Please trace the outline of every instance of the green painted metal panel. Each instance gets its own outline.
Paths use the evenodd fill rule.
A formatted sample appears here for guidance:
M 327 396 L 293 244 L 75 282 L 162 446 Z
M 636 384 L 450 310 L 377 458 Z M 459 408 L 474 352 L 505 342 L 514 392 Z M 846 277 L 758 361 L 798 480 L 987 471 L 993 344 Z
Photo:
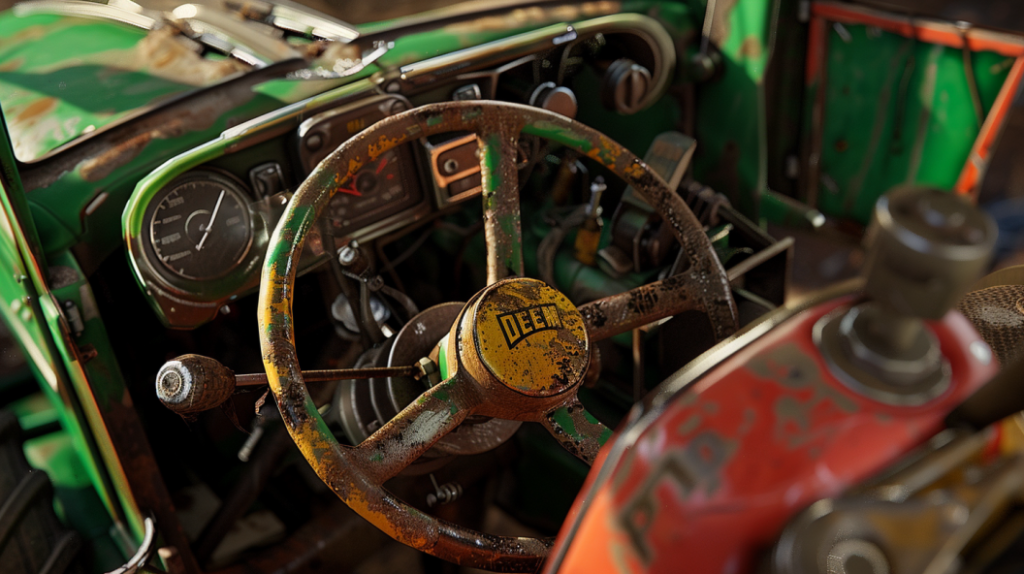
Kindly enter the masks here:
M 22 191 L 5 124 L 0 121 L 0 169 L 3 173 L 0 201 L 3 209 L 0 215 L 0 266 L 5 272 L 0 274 L 0 315 L 19 344 L 40 384 L 42 390 L 56 411 L 56 416 L 81 458 L 80 462 L 109 516 L 121 516 L 121 511 L 107 476 L 96 454 L 96 448 L 77 399 L 72 391 L 62 356 L 52 337 L 51 327 L 52 313 L 46 313 L 48 297 L 37 294 L 46 292 L 46 285 L 35 266 L 42 261 L 34 249 L 36 233 Z
M 818 206 L 824 214 L 867 222 L 877 198 L 897 184 L 914 183 L 951 189 L 963 167 L 980 128 L 971 99 L 961 50 L 920 42 L 866 26 L 848 25 L 846 40 L 833 27 L 828 31 L 827 65 Z M 972 53 L 974 73 L 983 108 L 988 111 L 1005 79 L 1014 59 L 986 52 Z
M 764 82 L 769 53 L 768 47 L 774 15 L 774 0 L 748 0 L 741 2 L 718 2 L 710 37 L 723 54 L 719 76 L 698 87 L 696 138 L 699 143 L 694 160 L 694 173 L 697 178 L 725 195 L 749 218 L 758 221 L 760 196 L 767 186 L 766 118 Z
M 23 161 L 31 161 L 82 135 L 101 128 L 174 96 L 208 85 L 243 69 L 241 65 L 228 61 L 211 61 L 189 51 L 168 32 L 148 33 L 123 24 L 42 14 L 19 16 L 9 11 L 0 14 L 0 102 L 6 115 L 16 156 Z

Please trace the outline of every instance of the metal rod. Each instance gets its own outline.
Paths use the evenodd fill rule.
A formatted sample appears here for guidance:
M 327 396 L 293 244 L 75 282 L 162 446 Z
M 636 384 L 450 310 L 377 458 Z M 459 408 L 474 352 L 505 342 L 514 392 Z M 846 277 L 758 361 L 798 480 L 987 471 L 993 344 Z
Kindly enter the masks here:
M 700 53 L 703 57 L 707 55 L 716 7 L 716 0 L 708 0 L 706 7 L 705 15 L 702 30 L 700 49 Z
M 335 369 L 302 371 L 303 382 L 323 382 L 348 379 L 367 379 L 381 377 L 392 377 L 407 376 L 418 378 L 419 372 L 417 366 L 401 366 L 397 367 L 385 367 L 350 369 Z M 236 386 L 256 386 L 269 384 L 265 373 L 235 375 Z

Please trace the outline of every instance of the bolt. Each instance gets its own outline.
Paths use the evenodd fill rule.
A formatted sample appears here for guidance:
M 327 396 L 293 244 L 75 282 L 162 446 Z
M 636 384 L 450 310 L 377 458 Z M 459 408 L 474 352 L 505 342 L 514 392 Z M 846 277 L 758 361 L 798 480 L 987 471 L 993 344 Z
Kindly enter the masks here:
M 450 158 L 445 160 L 442 167 L 445 173 L 451 175 L 456 173 L 459 167 L 458 162 L 454 159 Z
M 432 360 L 427 357 L 422 357 L 417 363 L 419 374 L 418 378 L 424 382 L 425 386 L 429 388 L 439 384 L 441 375 L 437 365 Z
M 354 263 L 358 257 L 358 247 L 353 243 L 345 246 L 340 249 L 338 253 L 339 261 L 343 266 L 348 266 Z

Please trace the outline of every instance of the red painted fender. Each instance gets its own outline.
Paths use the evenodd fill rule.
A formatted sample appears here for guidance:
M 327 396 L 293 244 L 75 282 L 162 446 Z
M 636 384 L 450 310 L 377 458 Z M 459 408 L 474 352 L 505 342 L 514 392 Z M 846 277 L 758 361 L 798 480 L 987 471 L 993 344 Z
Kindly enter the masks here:
M 951 368 L 950 385 L 941 395 L 918 407 L 892 406 L 872 399 L 840 383 L 822 357 L 813 337 L 814 325 L 826 314 L 847 309 L 854 298 L 848 297 L 784 313 L 749 329 L 712 350 L 666 381 L 605 447 L 566 522 L 546 566 L 546 572 L 593 574 L 603 572 L 664 572 L 731 573 L 750 572 L 790 518 L 816 500 L 837 495 L 883 469 L 941 429 L 945 415 L 999 370 L 994 358 L 969 353 L 969 345 L 982 340 L 962 314 L 950 312 L 943 320 L 929 323 Z

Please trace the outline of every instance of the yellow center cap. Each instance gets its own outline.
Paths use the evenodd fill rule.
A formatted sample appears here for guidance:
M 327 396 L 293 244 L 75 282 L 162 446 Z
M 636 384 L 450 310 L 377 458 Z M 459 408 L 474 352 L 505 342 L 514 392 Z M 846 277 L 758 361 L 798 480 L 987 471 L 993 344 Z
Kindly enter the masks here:
M 483 294 L 476 307 L 474 333 L 475 344 L 478 355 L 487 369 L 502 385 L 525 395 L 540 397 L 556 395 L 574 386 L 584 375 L 589 359 L 587 336 L 580 313 L 564 295 L 538 280 L 521 278 L 508 280 L 494 285 Z

